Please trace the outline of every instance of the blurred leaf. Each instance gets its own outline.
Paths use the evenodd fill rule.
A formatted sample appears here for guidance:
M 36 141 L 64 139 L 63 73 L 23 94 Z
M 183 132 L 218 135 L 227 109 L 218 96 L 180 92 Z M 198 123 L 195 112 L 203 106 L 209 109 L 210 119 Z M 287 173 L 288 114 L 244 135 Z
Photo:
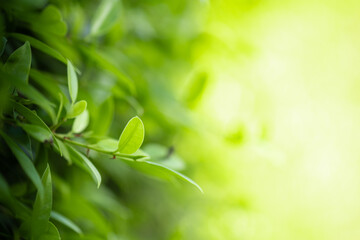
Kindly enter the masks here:
M 52 207 L 52 186 L 51 175 L 49 166 L 47 166 L 45 170 L 42 178 L 42 182 L 44 189 L 44 196 L 39 192 L 36 197 L 30 222 L 31 229 L 31 235 L 32 239 L 38 239 L 43 236 L 46 232 L 46 228 L 43 227 L 47 225 L 49 220 Z
M 0 173 L 0 201 L 3 205 L 8 206 L 15 215 L 15 217 L 25 220 L 26 219 L 30 216 L 31 212 L 29 208 L 28 208 L 12 196 L 8 185 L 6 181 L 2 176 Z
M 82 101 L 77 102 L 73 105 L 71 107 L 69 111 L 66 116 L 66 118 L 70 118 L 68 119 L 74 118 L 78 116 L 83 113 L 86 109 L 87 106 L 87 102 L 84 100 L 80 100 Z
M 78 81 L 76 73 L 74 68 L 70 60 L 67 60 L 67 67 L 68 85 L 69 91 L 72 102 L 73 103 L 77 102 L 76 101 L 77 96 L 78 92 Z
M 97 169 L 89 159 L 70 145 L 66 144 L 67 147 L 69 152 L 69 155 L 72 161 L 73 162 L 89 173 L 97 185 L 98 189 L 100 187 L 101 181 L 101 176 L 98 170 Z
M 58 84 L 53 78 L 50 74 L 43 72 L 40 71 L 35 69 L 31 69 L 30 72 L 30 78 L 36 82 L 39 86 L 43 88 L 46 92 L 51 94 L 54 99 L 58 98 L 59 94 L 62 94 L 61 90 Z
M 56 50 L 52 48 L 46 44 L 37 39 L 33 38 L 34 37 L 29 36 L 19 33 L 11 33 L 7 36 L 13 37 L 20 40 L 25 42 L 29 42 L 31 45 L 31 46 L 60 61 L 64 63 L 65 64 L 67 64 L 67 61 L 65 57 L 60 53 Z
M 53 5 L 48 5 L 41 13 L 40 15 L 36 15 L 35 20 L 33 16 L 30 21 L 32 30 L 42 35 L 46 35 L 65 36 L 67 31 L 67 27 L 65 22 L 63 21 L 61 13 L 59 9 Z
M 51 134 L 54 142 L 57 147 L 59 147 L 58 142 L 58 141 L 53 133 L 49 128 L 42 120 L 42 119 L 29 109 L 22 105 L 12 100 L 10 102 L 13 106 L 17 112 L 24 116 L 29 122 L 37 125 L 44 128 L 45 129 Z M 60 149 L 60 154 L 62 154 L 61 150 Z
M 6 143 L 9 147 L 27 176 L 29 177 L 38 190 L 40 194 L 44 194 L 44 189 L 39 175 L 31 160 L 21 149 L 13 140 L 4 133 L 0 131 L 0 135 L 2 136 Z
M 117 140 L 108 138 L 108 139 L 101 140 L 94 145 L 95 146 L 98 148 L 108 152 L 115 152 L 118 148 L 119 141 Z
M 63 159 L 64 157 L 66 161 L 67 159 L 68 164 L 71 165 L 72 163 L 71 157 L 68 149 L 65 144 L 61 141 L 58 141 L 59 147 L 62 153 L 63 157 Z
M 60 240 L 61 238 L 58 230 L 53 223 L 49 222 L 47 223 L 47 227 L 43 226 L 43 227 L 46 231 L 45 234 L 41 235 L 42 236 L 38 239 L 40 240 Z
M 96 36 L 101 35 L 105 33 L 110 30 L 115 23 L 119 16 L 121 8 L 120 1 L 116 0 L 103 0 L 97 8 L 93 18 L 90 33 L 91 36 Z
M 203 191 L 201 187 L 195 182 L 191 179 L 180 173 L 165 166 L 158 163 L 153 162 L 149 161 L 123 161 L 125 162 L 132 167 L 144 173 L 165 180 L 170 181 L 173 179 L 170 177 L 174 177 L 178 179 L 186 182 L 189 183 L 195 187 L 201 192 L 203 193 Z
M 7 41 L 8 40 L 4 37 L 1 37 L 0 42 L 0 57 L 1 57 L 5 50 L 6 45 Z
M 26 132 L 32 137 L 40 142 L 43 142 L 47 140 L 51 139 L 51 133 L 44 128 L 40 126 L 32 124 L 30 124 L 18 123 L 18 125 L 22 127 L 24 130 Z
M 87 110 L 85 110 L 78 116 L 76 118 L 74 122 L 72 127 L 72 131 L 75 133 L 79 133 L 86 129 L 89 123 L 89 114 Z
M 6 62 L 3 69 L 17 78 L 24 82 L 28 82 L 28 78 L 31 64 L 31 51 L 29 42 L 25 42 L 25 44 L 14 51 L 9 57 Z
M 188 106 L 193 106 L 199 98 L 201 98 L 202 95 L 206 87 L 208 80 L 208 76 L 206 73 L 202 72 L 203 73 L 198 74 L 192 81 L 185 94 L 185 102 L 186 102 Z
M 144 126 L 140 118 L 136 116 L 129 120 L 129 121 L 125 127 L 119 139 L 118 148 L 117 150 L 121 153 L 130 154 L 131 154 L 137 151 L 141 146 L 143 142 L 145 133 Z
M 95 132 L 93 133 L 102 136 L 106 135 L 108 131 L 113 120 L 114 112 L 114 102 L 112 97 L 110 97 L 105 101 L 98 107 L 97 106 L 96 113 L 93 108 L 90 112 L 92 121 L 91 122 L 91 129 Z
M 55 120 L 55 113 L 53 107 L 54 104 L 50 102 L 47 98 L 36 89 L 30 85 L 24 82 L 17 78 L 11 78 L 11 83 L 17 88 L 19 92 L 35 102 L 35 103 L 41 107 L 48 113 L 54 123 Z
M 82 234 L 82 230 L 72 221 L 63 215 L 57 212 L 53 211 L 51 213 L 51 218 L 61 223 L 65 226 L 77 233 L 81 235 Z

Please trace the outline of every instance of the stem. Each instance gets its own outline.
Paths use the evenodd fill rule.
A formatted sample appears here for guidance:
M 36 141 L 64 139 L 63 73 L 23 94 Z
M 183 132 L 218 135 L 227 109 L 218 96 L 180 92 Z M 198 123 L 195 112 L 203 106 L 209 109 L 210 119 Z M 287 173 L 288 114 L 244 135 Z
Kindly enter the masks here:
M 147 156 L 139 155 L 134 155 L 119 153 L 110 152 L 93 146 L 92 145 L 88 145 L 78 142 L 71 140 L 67 138 L 63 138 L 57 134 L 54 135 L 58 138 L 58 139 L 68 143 L 82 147 L 93 150 L 99 152 L 111 155 L 114 155 L 121 158 L 125 160 L 130 160 L 128 159 L 135 160 L 140 159 L 145 157 Z

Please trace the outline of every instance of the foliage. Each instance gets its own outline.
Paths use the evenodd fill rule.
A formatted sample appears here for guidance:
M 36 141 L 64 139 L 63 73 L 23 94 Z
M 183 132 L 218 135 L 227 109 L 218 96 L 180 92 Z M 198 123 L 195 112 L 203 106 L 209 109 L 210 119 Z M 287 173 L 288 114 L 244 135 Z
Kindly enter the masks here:
M 184 37 L 178 38 L 171 27 L 178 25 L 171 22 L 156 29 L 146 25 L 157 20 L 157 13 L 165 9 L 162 18 L 169 20 L 175 15 L 191 17 L 194 3 L 185 3 L 179 11 L 175 3 L 160 5 L 133 3 L 122 3 L 118 0 L 105 0 L 100 3 L 93 1 L 18 0 L 2 2 L 0 6 L 1 63 L 0 70 L 1 159 L 0 180 L 0 239 L 144 239 L 150 225 L 136 222 L 146 218 L 137 212 L 146 205 L 138 203 L 138 198 L 142 198 L 142 188 L 148 188 L 158 195 L 163 187 L 142 174 L 174 183 L 179 180 L 185 184 L 178 191 L 188 184 L 202 191 L 198 184 L 178 171 L 184 170 L 185 163 L 174 153 L 171 140 L 180 129 L 191 128 L 192 123 L 182 104 L 173 97 L 167 78 L 172 78 L 182 72 L 171 67 L 171 62 L 187 61 L 188 55 L 177 50 L 176 46 Z M 146 239 L 158 239 L 170 237 L 172 229 L 171 222 L 165 222 Z M 198 95 L 193 92 L 186 100 L 190 101 Z M 150 219 L 156 216 L 149 210 Z

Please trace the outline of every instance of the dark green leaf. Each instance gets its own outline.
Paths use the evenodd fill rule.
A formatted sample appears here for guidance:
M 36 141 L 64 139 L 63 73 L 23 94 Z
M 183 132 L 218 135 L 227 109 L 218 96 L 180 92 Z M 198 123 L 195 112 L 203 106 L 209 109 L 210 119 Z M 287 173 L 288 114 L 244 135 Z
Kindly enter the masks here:
M 18 161 L 25 173 L 36 187 L 40 193 L 41 194 L 43 194 L 44 190 L 41 181 L 40 177 L 32 161 L 11 138 L 4 133 L 0 131 L 0 134 L 7 144 Z
M 45 224 L 43 227 L 45 229 L 45 233 L 38 239 L 35 240 L 60 240 L 61 238 L 58 230 L 54 224 L 50 222 L 48 222 L 46 226 Z
M 48 5 L 41 13 L 40 15 L 36 15 L 35 19 L 31 22 L 31 26 L 32 30 L 40 34 L 44 35 L 65 36 L 67 29 L 66 23 L 63 21 L 61 13 L 59 9 L 53 5 Z
M 25 42 L 25 44 L 14 51 L 9 57 L 6 62 L 4 66 L 4 70 L 24 82 L 28 82 L 28 78 L 31 64 L 31 51 L 29 42 Z
M 44 128 L 38 125 L 30 124 L 18 123 L 18 125 L 22 127 L 24 130 L 26 132 L 32 137 L 40 142 L 49 141 L 50 138 L 51 140 L 51 133 Z

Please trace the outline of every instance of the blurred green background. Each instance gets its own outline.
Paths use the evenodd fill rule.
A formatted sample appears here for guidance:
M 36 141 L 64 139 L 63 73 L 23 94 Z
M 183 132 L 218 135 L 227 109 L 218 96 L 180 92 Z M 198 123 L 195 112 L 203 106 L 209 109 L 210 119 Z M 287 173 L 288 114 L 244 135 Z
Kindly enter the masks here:
M 87 99 L 90 116 L 90 129 L 99 134 L 117 138 L 128 119 L 139 114 L 147 130 L 143 150 L 176 154 L 168 164 L 195 180 L 204 189 L 204 195 L 185 183 L 166 184 L 143 175 L 119 161 L 92 156 L 103 177 L 103 184 L 98 191 L 86 174 L 60 163 L 52 163 L 54 190 L 54 208 L 79 224 L 91 237 L 83 239 L 146 239 L 195 240 L 199 239 L 290 240 L 314 239 L 319 240 L 360 239 L 360 152 L 358 148 L 360 112 L 360 73 L 360 2 L 353 0 L 340 1 L 330 0 L 293 0 L 125 1 L 119 2 L 119 10 L 105 31 L 92 36 L 91 21 L 100 1 L 66 1 L 54 0 L 50 2 L 59 8 L 68 27 L 67 36 L 63 38 L 40 34 L 39 38 L 72 60 L 83 71 L 79 79 L 80 99 Z M 34 66 L 48 72 L 64 74 L 65 67 L 50 60 L 45 67 L 40 52 L 33 49 Z M 136 94 L 130 94 L 126 81 L 117 81 L 114 76 L 121 78 L 122 71 L 135 83 Z M 64 239 L 77 239 L 74 234 L 57 225 Z M 56 78 L 61 83 L 65 82 L 65 76 Z M 36 26 L 32 33 L 36 35 Z

